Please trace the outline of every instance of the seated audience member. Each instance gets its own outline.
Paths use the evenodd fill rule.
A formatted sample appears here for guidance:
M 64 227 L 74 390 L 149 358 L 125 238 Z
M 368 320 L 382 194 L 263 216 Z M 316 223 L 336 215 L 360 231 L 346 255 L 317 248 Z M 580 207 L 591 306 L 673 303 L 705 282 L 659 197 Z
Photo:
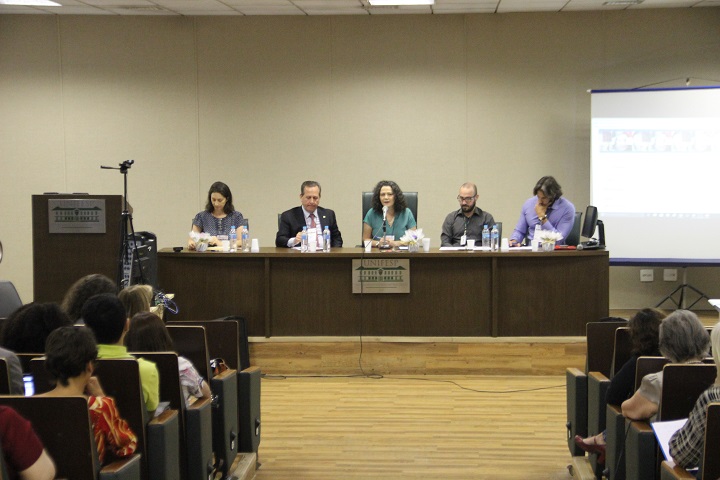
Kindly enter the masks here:
M 629 333 L 632 344 L 632 356 L 628 360 L 612 378 L 606 394 L 606 403 L 612 405 L 619 405 L 633 395 L 635 388 L 635 376 L 637 360 L 640 356 L 660 356 L 659 345 L 659 326 L 665 314 L 657 309 L 646 308 L 637 312 L 628 322 Z M 575 437 L 575 443 L 582 449 L 591 453 L 599 453 L 598 459 L 599 463 L 604 463 L 604 456 L 606 441 L 606 430 L 597 435 L 583 439 L 579 435 Z
M 125 309 L 127 318 L 131 318 L 136 314 L 142 312 L 147 312 L 151 311 L 151 304 L 153 296 L 153 291 L 152 286 L 139 284 L 137 285 L 133 285 L 121 290 L 118 294 L 118 297 L 122 303 Z
M 448 214 L 442 226 L 441 241 L 441 246 L 466 246 L 466 239 L 475 240 L 480 244 L 483 227 L 486 224 L 490 230 L 495 223 L 493 216 L 488 212 L 482 210 L 476 204 L 478 198 L 477 187 L 474 183 L 465 183 L 460 188 L 457 198 L 461 208 Z
M 131 456 L 137 448 L 137 438 L 125 420 L 121 417 L 113 398 L 105 395 L 97 378 L 93 376 L 94 363 L 97 358 L 98 349 L 92 333 L 89 329 L 81 327 L 64 327 L 52 332 L 47 341 L 45 366 L 48 372 L 56 382 L 55 389 L 39 396 L 59 397 L 64 396 L 86 396 L 100 463 L 105 464 L 107 460 Z
M 10 479 L 33 480 L 50 480 L 55 478 L 56 470 L 53 460 L 44 448 L 41 441 L 33 429 L 31 423 L 9 406 L 0 405 L 0 442 L 7 472 Z
M 538 181 L 533 190 L 533 196 L 523 204 L 520 217 L 509 241 L 510 246 L 519 246 L 526 237 L 529 241 L 533 239 L 536 225 L 540 225 L 543 230 L 558 231 L 564 238 L 558 242 L 563 245 L 573 226 L 575 214 L 575 207 L 571 202 L 562 197 L 563 193 L 560 184 L 551 176 L 544 176 Z
M 22 366 L 16 354 L 9 350 L 0 347 L 0 358 L 4 359 L 7 363 L 10 383 L 10 394 L 15 395 L 24 395 L 24 386 Z
M 138 352 L 174 352 L 174 346 L 168 330 L 162 320 L 152 312 L 142 312 L 134 315 L 131 320 L 129 330 L 125 337 L 125 342 L 129 351 Z M 190 405 L 199 398 L 211 398 L 211 393 L 209 385 L 198 372 L 190 361 L 182 356 L 178 356 L 179 373 L 186 406 Z
M 720 402 L 720 322 L 713 327 L 711 334 L 712 353 L 718 373 L 715 383 L 700 395 L 684 426 L 673 435 L 669 443 L 671 456 L 675 464 L 687 469 L 700 467 L 702 461 L 707 420 L 707 408 L 710 403 Z M 700 472 L 697 478 L 702 478 Z
M 290 209 L 280 214 L 279 227 L 276 237 L 276 247 L 286 247 L 291 248 L 301 243 L 301 234 L 303 227 L 312 228 L 318 228 L 322 231 L 326 225 L 329 229 L 331 236 L 331 247 L 342 247 L 343 240 L 337 224 L 335 213 L 333 210 L 320 207 L 321 187 L 319 182 L 309 180 L 302 183 L 300 197 L 301 205 Z
M 49 334 L 58 327 L 71 325 L 72 323 L 67 314 L 55 303 L 31 303 L 21 307 L 14 312 L 5 320 L 0 341 L 0 345 L 15 353 L 44 353 L 45 342 Z
M 706 329 L 694 313 L 686 310 L 677 310 L 666 317 L 660 324 L 660 334 L 659 347 L 661 354 L 673 364 L 701 363 L 703 359 L 708 353 L 710 339 Z M 644 376 L 640 388 L 634 393 L 632 397 L 621 404 L 623 416 L 632 420 L 653 420 L 657 414 L 662 391 L 663 371 Z
M 124 345 L 124 338 L 129 327 L 129 323 L 123 306 L 117 296 L 109 293 L 92 296 L 85 304 L 81 312 L 81 316 L 85 323 L 93 332 L 98 343 L 98 358 L 102 359 L 135 358 L 127 352 L 127 348 Z M 159 400 L 159 373 L 154 363 L 138 357 L 139 370 L 146 409 L 153 414 L 157 408 Z
M 385 233 L 392 247 L 401 245 L 400 238 L 405 234 L 406 230 L 416 230 L 416 221 L 412 212 L 408 207 L 402 191 L 394 181 L 381 180 L 374 188 L 372 198 L 372 207 L 366 214 L 363 221 L 363 241 L 372 240 L 372 246 L 378 246 L 383 236 L 383 226 L 385 222 Z M 383 221 L 383 211 L 386 206 L 387 210 Z
M 83 277 L 76 281 L 67 291 L 61 305 L 63 309 L 68 315 L 72 322 L 77 322 L 81 316 L 81 310 L 85 302 L 91 297 L 98 294 L 107 293 L 118 294 L 118 288 L 114 281 L 101 274 L 92 274 Z
M 192 231 L 199 233 L 204 232 L 211 235 L 210 244 L 214 245 L 218 243 L 217 235 L 229 235 L 232 226 L 238 228 L 244 224 L 243 215 L 234 209 L 232 195 L 229 187 L 224 182 L 214 182 L 209 189 L 205 210 L 197 214 L 192 223 Z M 196 250 L 196 245 L 192 238 L 188 240 L 188 250 Z

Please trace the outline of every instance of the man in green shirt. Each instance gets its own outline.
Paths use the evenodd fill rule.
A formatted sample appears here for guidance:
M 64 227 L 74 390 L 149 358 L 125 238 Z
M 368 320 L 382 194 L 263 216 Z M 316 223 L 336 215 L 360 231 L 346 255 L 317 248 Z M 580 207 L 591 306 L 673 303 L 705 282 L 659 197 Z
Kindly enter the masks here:
M 127 352 L 127 348 L 124 345 L 124 338 L 129 328 L 129 321 L 126 317 L 126 312 L 121 302 L 115 294 L 100 294 L 92 297 L 86 301 L 81 310 L 81 315 L 86 325 L 94 332 L 98 345 L 98 359 L 112 359 L 135 358 Z M 156 365 L 152 362 L 138 357 L 139 372 L 146 408 L 149 412 L 154 413 L 159 403 L 159 375 Z

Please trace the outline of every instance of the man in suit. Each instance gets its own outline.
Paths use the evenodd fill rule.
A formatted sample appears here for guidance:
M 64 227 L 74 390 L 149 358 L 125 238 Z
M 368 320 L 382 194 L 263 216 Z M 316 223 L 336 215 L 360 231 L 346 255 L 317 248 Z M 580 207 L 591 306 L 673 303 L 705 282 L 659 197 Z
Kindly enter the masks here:
M 334 211 L 320 207 L 321 189 L 319 183 L 312 181 L 306 181 L 302 183 L 300 196 L 301 206 L 295 207 L 282 213 L 280 219 L 279 231 L 276 236 L 276 246 L 291 248 L 300 244 L 303 227 L 324 229 L 325 225 L 329 227 L 331 236 L 331 247 L 342 247 L 343 243 L 341 233 L 338 228 Z

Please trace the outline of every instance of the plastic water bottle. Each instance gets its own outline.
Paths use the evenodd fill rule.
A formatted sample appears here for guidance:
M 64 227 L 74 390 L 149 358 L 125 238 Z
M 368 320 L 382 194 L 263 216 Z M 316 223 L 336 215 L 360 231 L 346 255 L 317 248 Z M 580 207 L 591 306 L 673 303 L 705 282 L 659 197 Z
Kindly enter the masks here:
M 484 225 L 483 227 L 482 234 L 482 247 L 490 247 L 490 230 L 488 229 L 488 225 Z
M 250 252 L 251 244 L 250 246 L 249 232 L 247 227 L 243 225 L 242 230 L 241 236 L 242 244 L 242 251 L 248 253 L 246 252 Z
M 308 239 L 307 228 L 305 225 L 302 230 L 301 239 L 301 252 L 307 252 L 308 250 Z
M 538 223 L 535 227 L 533 238 L 531 241 L 532 251 L 539 251 L 541 242 L 540 237 L 542 231 L 542 227 Z
M 237 233 L 236 228 L 235 226 L 231 226 L 231 227 L 228 238 L 229 239 L 230 247 L 229 251 L 232 252 L 236 252 L 237 250 Z
M 326 252 L 330 252 L 331 248 L 330 241 L 331 243 L 331 238 L 330 231 L 328 226 L 325 226 L 323 232 L 323 251 Z
M 490 234 L 490 243 L 491 251 L 498 251 L 499 249 L 499 231 L 497 227 L 497 225 L 493 225 L 493 227 Z

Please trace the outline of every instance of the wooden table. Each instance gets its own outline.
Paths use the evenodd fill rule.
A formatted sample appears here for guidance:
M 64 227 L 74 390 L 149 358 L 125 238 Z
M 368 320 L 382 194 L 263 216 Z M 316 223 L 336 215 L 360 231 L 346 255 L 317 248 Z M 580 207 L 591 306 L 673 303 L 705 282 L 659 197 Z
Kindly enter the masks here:
M 585 323 L 608 316 L 609 260 L 607 251 L 557 251 L 545 253 L 514 251 L 503 253 L 449 251 L 372 253 L 364 254 L 364 258 L 410 258 L 411 281 L 409 294 L 352 294 L 352 260 L 363 256 L 360 248 L 337 248 L 329 253 L 305 253 L 285 248 L 261 248 L 259 253 L 174 252 L 170 249 L 160 250 L 158 257 L 158 280 L 160 289 L 173 293 L 181 312 L 173 319 L 182 320 L 210 319 L 230 315 L 246 317 L 249 336 L 352 336 L 356 335 L 438 337 L 578 336 L 585 334 Z

